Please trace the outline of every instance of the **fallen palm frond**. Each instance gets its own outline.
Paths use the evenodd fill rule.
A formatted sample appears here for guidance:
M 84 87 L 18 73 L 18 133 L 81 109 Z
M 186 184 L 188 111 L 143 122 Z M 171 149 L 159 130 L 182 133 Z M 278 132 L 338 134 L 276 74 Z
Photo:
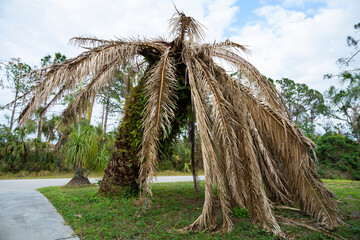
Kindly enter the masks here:
M 313 169 L 314 165 L 312 152 L 315 144 L 300 131 L 291 120 L 282 97 L 273 84 L 261 75 L 259 71 L 241 55 L 250 53 L 245 46 L 229 41 L 211 44 L 201 44 L 204 34 L 202 26 L 194 19 L 179 12 L 170 21 L 171 33 L 175 38 L 170 42 L 163 39 L 145 40 L 134 39 L 109 41 L 95 38 L 73 38 L 72 43 L 87 49 L 82 55 L 34 72 L 39 75 L 41 80 L 29 93 L 33 97 L 20 116 L 22 122 L 26 121 L 32 112 L 54 93 L 55 95 L 46 107 L 44 111 L 63 95 L 80 85 L 84 85 L 73 101 L 63 113 L 64 122 L 69 121 L 85 111 L 88 101 L 93 98 L 115 71 L 131 66 L 135 68 L 137 61 L 145 59 L 148 65 L 146 73 L 145 89 L 147 102 L 143 114 L 143 133 L 141 146 L 139 151 L 140 167 L 139 183 L 141 193 L 139 202 L 145 208 L 150 202 L 148 196 L 152 195 L 150 183 L 152 178 L 156 176 L 160 138 L 167 138 L 179 111 L 177 99 L 178 88 L 188 85 L 190 89 L 187 98 L 188 104 L 196 118 L 196 127 L 199 137 L 205 173 L 205 199 L 202 213 L 192 224 L 182 230 L 194 231 L 213 230 L 217 227 L 217 209 L 214 204 L 218 200 L 223 219 L 222 231 L 229 232 L 233 226 L 230 217 L 231 208 L 234 204 L 248 209 L 251 221 L 280 237 L 284 237 L 272 207 L 274 202 L 298 204 L 300 210 L 309 214 L 327 228 L 332 229 L 341 223 L 331 192 L 327 190 Z M 240 74 L 238 79 L 233 78 L 218 64 L 218 60 L 232 66 Z M 217 186 L 218 196 L 213 195 L 213 185 Z
M 306 228 L 312 231 L 323 233 L 324 233 L 337 239 L 343 240 L 347 240 L 346 239 L 342 237 L 325 230 L 320 228 L 320 229 L 314 227 L 306 223 L 299 220 L 292 219 L 283 217 L 282 216 L 278 216 L 276 217 L 278 221 L 283 223 L 285 225 L 294 226 L 298 226 Z M 285 209 L 289 209 L 287 208 L 282 208 Z

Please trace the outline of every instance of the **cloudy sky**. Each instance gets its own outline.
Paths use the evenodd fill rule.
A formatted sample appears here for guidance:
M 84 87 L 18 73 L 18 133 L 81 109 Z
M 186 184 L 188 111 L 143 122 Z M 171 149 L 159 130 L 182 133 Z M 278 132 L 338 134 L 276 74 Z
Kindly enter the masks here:
M 277 79 L 287 77 L 299 82 L 304 83 L 322 92 L 335 83 L 335 80 L 323 80 L 323 75 L 327 73 L 335 73 L 339 72 L 336 60 L 341 57 L 350 55 L 351 51 L 346 44 L 346 36 L 356 34 L 352 26 L 359 22 L 360 0 L 257 0 L 252 1 L 242 0 L 171 0 L 21 0 L 0 0 L 0 60 L 5 62 L 15 57 L 31 65 L 38 65 L 43 56 L 60 52 L 69 58 L 81 53 L 81 49 L 68 45 L 69 38 L 76 36 L 95 36 L 99 38 L 112 39 L 119 37 L 150 37 L 162 36 L 168 38 L 168 21 L 174 12 L 173 1 L 178 9 L 200 21 L 206 28 L 206 42 L 220 41 L 228 39 L 248 46 L 253 53 L 248 58 L 265 76 Z M 6 89 L 0 89 L 0 106 L 10 101 L 12 96 Z

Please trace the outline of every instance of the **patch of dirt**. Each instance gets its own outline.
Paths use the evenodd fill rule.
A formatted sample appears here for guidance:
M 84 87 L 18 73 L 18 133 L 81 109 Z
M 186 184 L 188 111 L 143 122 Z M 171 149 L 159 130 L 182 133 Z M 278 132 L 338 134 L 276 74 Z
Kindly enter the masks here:
M 204 203 L 204 199 L 202 198 L 195 198 L 181 197 L 177 197 L 177 201 L 178 200 L 187 204 L 194 205 L 192 206 L 202 205 Z

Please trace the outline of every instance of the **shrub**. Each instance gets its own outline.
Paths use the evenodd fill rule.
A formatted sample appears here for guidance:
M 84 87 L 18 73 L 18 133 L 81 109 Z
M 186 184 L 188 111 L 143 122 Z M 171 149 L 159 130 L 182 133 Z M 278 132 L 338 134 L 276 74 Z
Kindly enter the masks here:
M 357 142 L 346 136 L 338 134 L 331 133 L 327 133 L 316 140 L 315 141 L 318 146 L 315 150 L 319 161 L 319 173 L 322 177 L 326 177 L 327 174 L 333 175 L 334 173 L 339 172 L 339 175 L 345 176 L 347 175 L 356 180 L 360 180 L 360 155 L 359 146 Z

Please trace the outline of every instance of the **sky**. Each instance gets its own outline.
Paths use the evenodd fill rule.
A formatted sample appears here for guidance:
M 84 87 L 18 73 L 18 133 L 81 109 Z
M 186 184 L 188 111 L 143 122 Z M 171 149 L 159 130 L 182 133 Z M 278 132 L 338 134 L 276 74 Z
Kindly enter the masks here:
M 337 58 L 351 55 L 351 50 L 346 44 L 346 36 L 353 36 L 357 34 L 353 28 L 354 24 L 359 23 L 360 0 L 354 0 L 241 0 L 237 1 L 229 0 L 101 0 L 0 0 L 0 61 L 6 62 L 13 58 L 20 58 L 24 62 L 32 66 L 39 65 L 40 59 L 46 55 L 60 52 L 70 58 L 79 54 L 84 51 L 68 44 L 70 38 L 77 36 L 95 36 L 99 38 L 112 39 L 119 37 L 131 37 L 150 38 L 160 36 L 170 39 L 168 32 L 168 21 L 174 13 L 174 3 L 178 10 L 196 19 L 206 27 L 206 42 L 223 41 L 227 39 L 245 45 L 251 50 L 251 55 L 245 56 L 264 75 L 273 79 L 289 78 L 323 92 L 332 85 L 337 84 L 336 80 L 323 80 L 323 75 L 329 73 L 338 73 L 340 70 L 336 63 Z M 0 89 L 0 106 L 12 101 L 13 95 L 8 89 Z M 4 123 L 4 112 L 0 112 L 0 123 Z M 0 76 L 5 81 L 3 72 Z

